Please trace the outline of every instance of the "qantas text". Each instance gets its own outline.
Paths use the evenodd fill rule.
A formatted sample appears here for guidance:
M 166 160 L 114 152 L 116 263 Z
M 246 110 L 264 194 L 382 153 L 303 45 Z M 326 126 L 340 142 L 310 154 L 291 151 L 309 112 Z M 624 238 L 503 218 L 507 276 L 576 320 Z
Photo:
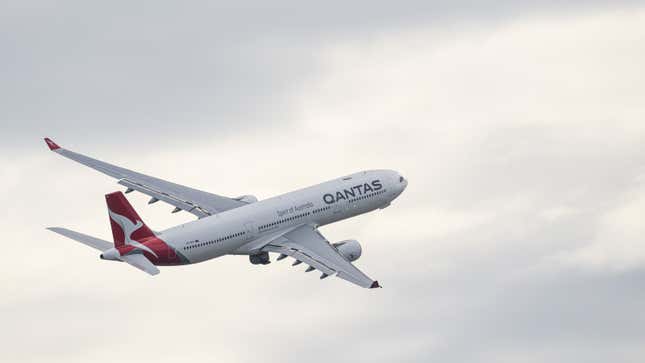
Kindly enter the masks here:
M 341 200 L 346 200 L 372 192 L 378 191 L 382 189 L 383 187 L 380 180 L 377 179 L 372 181 L 371 183 L 366 183 L 354 186 L 349 189 L 345 189 L 341 191 L 337 191 L 334 193 L 328 193 L 323 196 L 323 201 L 327 204 L 332 204 L 337 202 Z

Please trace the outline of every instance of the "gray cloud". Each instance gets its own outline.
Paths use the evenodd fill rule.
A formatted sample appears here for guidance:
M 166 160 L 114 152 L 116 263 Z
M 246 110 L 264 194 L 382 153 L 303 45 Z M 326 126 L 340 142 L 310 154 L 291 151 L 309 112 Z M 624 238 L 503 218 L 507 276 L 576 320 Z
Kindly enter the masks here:
M 607 4 L 601 1 L 573 1 L 564 6 L 552 1 L 406 1 L 394 3 L 387 1 L 326 2 L 317 4 L 283 0 L 268 5 L 252 1 L 231 3 L 213 2 L 195 2 L 178 6 L 171 2 L 111 2 L 107 4 L 92 4 L 76 1 L 51 3 L 34 1 L 5 1 L 1 4 L 0 47 L 5 55 L 0 62 L 0 96 L 3 100 L 0 121 L 14 136 L 4 144 L 25 145 L 46 134 L 94 144 L 113 139 L 146 144 L 159 143 L 180 145 L 187 140 L 206 142 L 238 133 L 251 133 L 261 129 L 297 122 L 290 113 L 289 100 L 292 93 L 300 91 L 319 70 L 319 64 L 315 54 L 321 46 L 340 39 L 369 38 L 385 32 L 414 27 L 448 28 L 513 19 L 538 12 L 563 11 L 578 11 Z

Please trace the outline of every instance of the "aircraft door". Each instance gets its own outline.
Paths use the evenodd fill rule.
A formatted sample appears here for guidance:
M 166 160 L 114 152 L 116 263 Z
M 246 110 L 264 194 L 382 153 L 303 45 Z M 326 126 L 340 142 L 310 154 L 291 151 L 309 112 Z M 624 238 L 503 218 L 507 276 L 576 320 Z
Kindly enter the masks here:
M 345 208 L 345 203 L 343 202 L 338 202 L 334 203 L 332 210 L 333 210 L 333 214 L 334 216 L 339 214 L 343 212 Z
M 353 202 L 348 202 L 347 205 L 347 211 L 349 215 L 354 215 L 358 213 L 359 205 L 359 203 Z
M 258 233 L 256 226 L 254 222 L 248 222 L 244 224 L 246 233 L 246 239 L 252 239 L 256 237 Z

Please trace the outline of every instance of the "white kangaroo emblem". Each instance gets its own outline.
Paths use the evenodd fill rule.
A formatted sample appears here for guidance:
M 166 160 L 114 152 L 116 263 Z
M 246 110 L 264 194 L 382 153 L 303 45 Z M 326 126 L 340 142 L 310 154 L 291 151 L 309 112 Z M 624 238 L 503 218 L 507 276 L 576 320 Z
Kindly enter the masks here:
M 130 219 L 126 217 L 113 212 L 110 210 L 108 210 L 111 219 L 115 221 L 120 226 L 124 233 L 125 240 L 124 243 L 145 251 L 149 252 L 157 258 L 159 257 L 148 247 L 144 245 L 137 241 L 131 239 L 132 234 L 143 226 L 142 221 L 137 220 L 135 225 L 132 223 Z

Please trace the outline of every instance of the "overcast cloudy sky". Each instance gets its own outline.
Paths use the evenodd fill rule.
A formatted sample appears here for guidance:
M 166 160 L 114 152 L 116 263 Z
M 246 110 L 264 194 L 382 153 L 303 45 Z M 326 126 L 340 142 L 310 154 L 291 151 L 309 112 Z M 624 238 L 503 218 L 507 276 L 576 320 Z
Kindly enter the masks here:
M 344 1 L 306 2 L 293 0 L 217 2 L 107 1 L 0 1 L 0 194 L 4 257 L 0 269 L 0 360 L 10 362 L 216 361 L 221 362 L 642 362 L 645 358 L 645 73 L 645 2 L 639 1 Z M 165 268 L 154 279 L 122 264 L 99 261 L 96 251 L 46 231 L 45 226 L 64 226 L 107 239 L 111 237 L 103 195 L 119 189 L 113 180 L 50 153 L 40 138 L 48 135 L 65 147 L 166 179 L 229 196 L 253 193 L 261 199 L 363 169 L 396 168 L 411 181 L 407 191 L 389 208 L 321 229 L 331 241 L 356 237 L 365 251 L 357 265 L 384 285 L 382 290 L 363 290 L 335 278 L 322 281 L 285 261 L 254 267 L 244 257 L 228 257 L 189 267 Z M 146 197 L 132 193 L 129 198 L 152 229 L 163 229 L 193 218 L 160 203 L 147 207 Z

